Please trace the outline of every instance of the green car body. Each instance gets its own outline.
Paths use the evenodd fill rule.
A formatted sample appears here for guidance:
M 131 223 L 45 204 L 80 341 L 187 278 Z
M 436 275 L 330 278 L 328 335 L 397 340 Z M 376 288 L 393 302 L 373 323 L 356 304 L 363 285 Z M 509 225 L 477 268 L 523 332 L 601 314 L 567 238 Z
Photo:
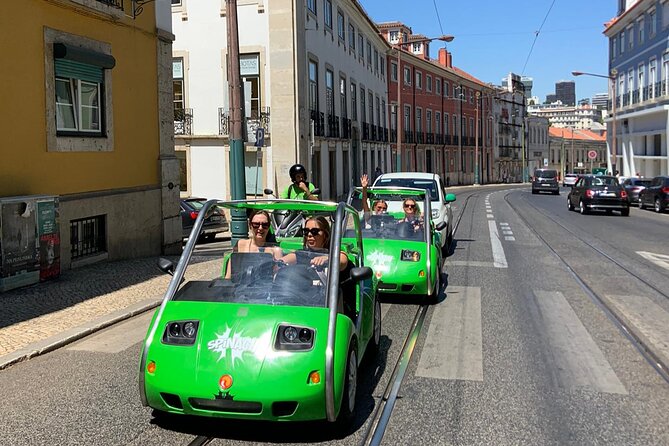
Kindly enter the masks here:
M 330 249 L 345 252 L 353 268 L 348 285 L 339 284 L 339 271 L 318 275 L 304 266 L 294 265 L 267 270 L 254 269 L 248 282 L 243 279 L 224 279 L 219 266 L 212 279 L 181 281 L 181 277 L 188 277 L 188 266 L 194 245 L 187 243 L 162 304 L 154 315 L 143 348 L 140 364 L 140 395 L 144 404 L 160 412 L 230 418 L 284 421 L 324 420 L 335 421 L 351 416 L 351 385 L 355 403 L 355 377 L 363 355 L 378 346 L 380 331 L 380 306 L 376 298 L 376 282 L 370 269 L 364 267 L 361 237 L 350 237 L 342 244 L 342 235 L 360 227 L 357 212 L 343 204 L 278 200 L 259 200 L 247 202 L 216 202 L 212 200 L 205 207 L 217 205 L 232 209 L 300 209 L 307 215 L 329 215 L 342 224 L 333 226 Z M 281 240 L 280 245 L 286 254 L 302 244 L 302 238 Z M 307 282 L 295 284 L 286 272 L 305 274 L 310 274 Z M 347 298 L 355 302 L 355 314 L 345 314 L 343 301 Z M 299 336 L 289 342 L 288 327 L 292 327 Z M 202 222 L 198 218 L 192 231 L 197 231 Z M 162 269 L 169 270 L 171 265 L 164 264 Z M 242 257 L 250 254 L 236 253 Z
M 440 233 L 430 218 L 422 222 L 422 228 L 415 233 L 407 223 L 397 223 L 403 217 L 403 213 L 397 211 L 397 203 L 409 198 L 414 199 L 422 208 L 424 215 L 431 215 L 430 200 L 425 190 L 409 188 L 389 188 L 367 188 L 370 210 L 375 200 L 382 199 L 387 202 L 391 212 L 386 214 L 368 216 L 365 227 L 362 232 L 365 256 L 365 264 L 372 267 L 378 280 L 378 290 L 382 293 L 437 297 L 440 284 L 440 272 L 443 261 L 441 246 Z M 360 198 L 361 190 L 358 188 L 352 192 L 349 202 L 356 202 L 355 198 Z

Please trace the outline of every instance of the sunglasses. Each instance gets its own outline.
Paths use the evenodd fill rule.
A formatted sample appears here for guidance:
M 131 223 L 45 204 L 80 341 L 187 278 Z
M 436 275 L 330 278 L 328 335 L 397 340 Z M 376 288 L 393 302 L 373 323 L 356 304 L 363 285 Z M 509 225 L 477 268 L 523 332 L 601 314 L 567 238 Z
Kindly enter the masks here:
M 251 225 L 253 229 L 257 229 L 261 227 L 264 229 L 268 229 L 270 227 L 270 223 L 268 222 L 251 222 Z
M 305 237 L 309 235 L 315 237 L 321 234 L 321 232 L 324 232 L 319 228 L 306 228 L 306 227 L 303 229 Z
M 405 204 L 404 207 L 407 208 L 412 209 L 416 207 L 416 205 L 414 204 Z

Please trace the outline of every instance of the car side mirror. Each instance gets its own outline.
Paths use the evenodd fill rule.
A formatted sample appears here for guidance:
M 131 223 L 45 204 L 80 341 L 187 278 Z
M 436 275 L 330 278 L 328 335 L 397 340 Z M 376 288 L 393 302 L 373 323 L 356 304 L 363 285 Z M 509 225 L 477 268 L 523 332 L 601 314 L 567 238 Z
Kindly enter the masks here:
M 353 281 L 358 282 L 369 279 L 373 276 L 373 270 L 369 267 L 366 266 L 362 267 L 351 268 L 350 276 Z
M 265 188 L 263 192 L 264 192 L 265 195 L 273 195 L 273 190 L 268 188 Z
M 443 221 L 441 222 L 435 226 L 435 228 L 437 231 L 441 231 L 446 228 L 447 224 L 447 222 Z
M 165 273 L 166 273 L 172 276 L 174 272 L 175 268 L 174 264 L 171 260 L 164 258 L 159 258 L 158 263 L 158 268 Z
M 452 193 L 447 193 L 445 197 L 445 202 L 448 203 L 456 201 L 456 195 Z

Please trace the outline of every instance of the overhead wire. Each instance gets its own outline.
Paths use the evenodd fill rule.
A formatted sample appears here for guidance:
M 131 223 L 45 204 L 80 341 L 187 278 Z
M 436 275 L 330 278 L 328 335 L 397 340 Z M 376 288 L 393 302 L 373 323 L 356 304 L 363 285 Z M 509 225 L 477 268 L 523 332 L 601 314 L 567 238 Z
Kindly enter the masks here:
M 537 40 L 546 21 L 556 1 L 557 0 L 553 0 L 541 24 L 539 28 L 535 33 L 535 35 L 523 68 L 521 71 L 521 75 L 525 74 L 525 70 L 530 58 Z

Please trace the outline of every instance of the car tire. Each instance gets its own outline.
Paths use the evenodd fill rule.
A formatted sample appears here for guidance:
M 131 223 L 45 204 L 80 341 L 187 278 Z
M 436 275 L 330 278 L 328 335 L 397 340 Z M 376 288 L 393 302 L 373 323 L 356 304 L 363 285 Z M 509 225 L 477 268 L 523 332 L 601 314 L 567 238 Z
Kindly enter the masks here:
M 348 353 L 345 372 L 342 398 L 339 412 L 336 423 L 342 428 L 348 429 L 351 425 L 354 418 L 357 388 L 357 376 L 358 368 L 356 351 L 353 345 L 354 339 L 353 339 Z
M 537 194 L 538 192 L 534 189 L 532 189 L 532 194 Z
M 568 196 L 567 200 L 568 208 L 569 211 L 573 211 L 574 209 L 574 207 L 572 203 L 571 202 L 570 198 Z
M 441 268 L 437 271 L 436 278 L 436 282 L 434 286 L 434 290 L 429 293 L 426 298 L 426 303 L 429 304 L 435 304 L 438 302 L 439 298 L 439 293 L 441 285 L 440 281 L 441 277 Z
M 580 200 L 579 203 L 579 212 L 583 215 L 585 215 L 589 213 L 589 212 L 582 200 Z
M 451 251 L 452 241 L 453 240 L 452 235 L 450 232 L 450 228 L 449 226 L 447 230 L 448 232 L 448 236 L 447 234 L 446 240 L 442 247 L 442 256 L 445 261 L 445 258 L 449 256 Z
M 367 359 L 370 360 L 378 354 L 380 343 L 382 321 L 381 320 L 381 304 L 377 294 L 374 300 L 373 330 L 372 336 L 370 339 L 369 344 L 367 350 Z
M 654 202 L 654 209 L 656 213 L 660 213 L 664 210 L 663 209 L 661 202 L 659 198 L 656 198 Z
M 638 205 L 640 210 L 646 209 L 645 208 L 645 206 L 642 199 L 640 197 L 639 202 L 639 204 Z
M 561 193 L 559 192 L 561 191 L 557 190 L 553 192 L 554 195 L 558 195 Z
M 620 214 L 621 212 L 621 216 L 629 216 L 630 212 L 629 208 L 624 208 L 626 209 L 621 209 Z

